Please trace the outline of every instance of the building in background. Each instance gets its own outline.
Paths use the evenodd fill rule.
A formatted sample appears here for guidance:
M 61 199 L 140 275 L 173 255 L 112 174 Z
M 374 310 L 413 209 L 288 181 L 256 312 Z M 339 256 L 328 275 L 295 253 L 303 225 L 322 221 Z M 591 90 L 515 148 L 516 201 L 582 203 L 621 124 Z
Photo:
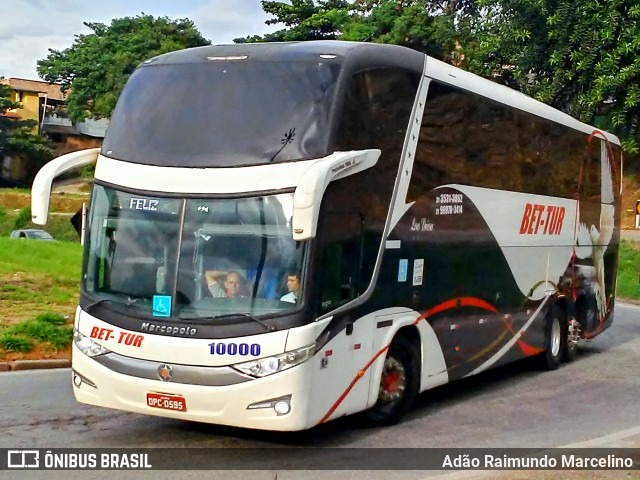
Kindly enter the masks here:
M 101 146 L 108 123 L 108 119 L 88 119 L 79 123 L 74 123 L 68 116 L 66 108 L 67 92 L 62 92 L 60 86 L 41 81 L 16 78 L 0 79 L 0 83 L 8 85 L 11 91 L 10 99 L 21 104 L 21 108 L 7 110 L 4 115 L 10 117 L 23 120 L 33 120 L 37 122 L 32 133 L 47 137 L 54 143 L 57 156 L 77 150 Z M 18 184 L 23 182 L 27 171 L 24 159 L 7 157 L 0 159 L 0 184 L 3 180 L 9 184 Z

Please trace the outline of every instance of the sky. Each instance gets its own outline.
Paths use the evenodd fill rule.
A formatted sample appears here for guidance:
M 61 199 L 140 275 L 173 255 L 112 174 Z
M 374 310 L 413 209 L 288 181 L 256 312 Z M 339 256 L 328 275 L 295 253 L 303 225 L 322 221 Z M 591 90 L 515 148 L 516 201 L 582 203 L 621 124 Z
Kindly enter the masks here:
M 270 16 L 263 12 L 259 0 L 0 0 L 0 76 L 21 78 L 37 80 L 36 62 L 47 57 L 48 49 L 63 50 L 71 46 L 75 35 L 92 33 L 82 22 L 97 22 L 109 25 L 112 19 L 138 15 L 142 13 L 174 19 L 190 18 L 203 36 L 215 43 L 231 43 L 234 38 L 270 32 L 283 27 L 264 25 Z

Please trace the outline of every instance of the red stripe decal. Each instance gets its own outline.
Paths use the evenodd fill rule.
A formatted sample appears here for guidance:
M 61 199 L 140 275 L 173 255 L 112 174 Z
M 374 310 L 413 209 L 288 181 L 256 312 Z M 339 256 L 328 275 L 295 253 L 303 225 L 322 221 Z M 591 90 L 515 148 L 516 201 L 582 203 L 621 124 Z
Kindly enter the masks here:
M 472 297 L 462 297 L 459 298 L 448 300 L 432 308 L 419 317 L 414 323 L 415 326 L 422 320 L 433 316 L 444 311 L 464 306 L 465 307 L 476 307 L 496 313 L 497 309 L 490 304 L 480 299 Z
M 543 352 L 545 350 L 539 348 L 533 347 L 529 345 L 521 340 L 518 340 L 518 345 L 522 351 L 526 356 L 532 356 Z
M 517 342 L 517 343 L 523 353 L 527 356 L 531 356 L 535 355 L 544 351 L 544 349 L 537 348 L 532 346 L 520 339 Z M 514 331 L 513 326 L 513 320 L 507 319 L 505 317 L 504 322 L 507 329 L 514 336 L 518 333 Z M 520 335 L 524 335 L 524 331 L 520 331 Z
M 358 373 L 347 388 L 329 410 L 325 415 L 318 423 L 319 424 L 324 423 L 334 412 L 358 381 L 370 367 L 379 356 L 384 353 L 388 350 L 389 346 L 387 345 L 376 354 L 366 365 L 362 370 L 358 371 Z

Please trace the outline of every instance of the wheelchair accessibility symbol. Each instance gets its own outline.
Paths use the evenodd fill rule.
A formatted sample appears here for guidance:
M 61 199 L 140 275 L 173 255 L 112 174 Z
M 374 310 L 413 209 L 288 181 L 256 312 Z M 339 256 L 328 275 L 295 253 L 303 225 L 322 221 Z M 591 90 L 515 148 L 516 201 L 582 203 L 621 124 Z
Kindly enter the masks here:
M 153 295 L 153 308 L 152 315 L 159 317 L 169 317 L 171 312 L 171 296 L 157 295 Z

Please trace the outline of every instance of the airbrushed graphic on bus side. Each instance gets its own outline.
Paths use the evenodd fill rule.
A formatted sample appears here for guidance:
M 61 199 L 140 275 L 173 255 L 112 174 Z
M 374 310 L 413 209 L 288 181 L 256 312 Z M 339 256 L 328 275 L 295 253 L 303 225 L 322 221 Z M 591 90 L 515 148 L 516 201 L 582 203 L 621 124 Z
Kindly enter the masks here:
M 437 188 L 435 192 L 444 188 L 457 190 L 466 196 L 478 210 L 502 251 L 520 291 L 532 300 L 542 300 L 548 288 L 555 290 L 554 285 L 564 273 L 571 261 L 573 254 L 574 235 L 573 220 L 576 216 L 577 202 L 569 199 L 540 196 L 515 192 L 508 192 L 464 185 L 453 184 Z M 537 254 L 537 261 L 532 261 L 531 254 Z M 539 247 L 534 250 L 521 247 Z
M 466 297 L 448 299 L 422 313 L 401 308 L 389 308 L 373 313 L 375 320 L 391 318 L 394 329 L 389 329 L 386 337 L 376 339 L 371 357 L 362 365 L 356 365 L 351 380 L 342 391 L 333 392 L 336 399 L 318 423 L 319 424 L 348 413 L 343 404 L 356 385 L 371 378 L 380 378 L 385 357 L 395 332 L 400 328 L 411 325 L 418 328 L 423 357 L 421 373 L 420 392 L 446 383 L 452 379 L 479 373 L 505 360 L 508 352 L 517 344 L 518 348 L 517 353 L 521 357 L 542 353 L 542 349 L 531 345 L 524 341 L 527 331 L 534 321 L 539 319 L 549 297 L 540 303 L 534 313 L 527 318 L 526 323 L 515 328 L 512 322 L 503 322 L 500 335 L 484 335 L 482 348 L 479 354 L 471 355 L 460 364 L 455 362 L 448 353 L 447 335 L 434 331 L 434 326 L 453 312 L 458 312 L 462 309 L 497 314 L 496 307 L 479 298 Z M 378 385 L 373 382 L 369 398 L 377 398 Z M 459 320 L 449 326 L 460 326 Z M 364 317 L 358 320 L 368 321 Z M 365 376 L 370 373 L 370 377 Z
M 571 207 L 569 200 L 560 205 L 553 199 L 536 198 L 528 195 L 512 200 L 519 195 L 486 189 L 479 189 L 462 192 L 457 185 L 447 185 L 430 191 L 417 200 L 399 222 L 387 240 L 401 243 L 403 249 L 390 249 L 385 252 L 383 272 L 393 272 L 382 281 L 395 283 L 394 288 L 388 288 L 386 301 L 394 303 L 411 297 L 416 309 L 423 312 L 420 324 L 429 324 L 444 357 L 446 377 L 451 380 L 541 352 L 544 344 L 544 319 L 542 303 L 557 286 L 571 258 L 571 234 L 568 241 L 564 237 L 572 228 L 563 227 L 557 235 L 543 235 L 543 229 L 537 234 L 519 235 L 526 204 L 561 206 L 566 209 Z M 415 259 L 423 259 L 423 285 L 398 281 L 398 264 L 408 256 L 409 271 Z M 557 250 L 567 250 L 563 266 L 555 278 L 549 275 L 546 267 L 549 256 L 559 256 Z M 544 266 L 519 283 L 514 274 L 534 263 L 540 263 Z M 486 218 L 489 213 L 504 230 L 498 236 Z M 476 203 L 482 194 L 490 199 L 489 207 L 481 208 Z M 534 241 L 548 247 L 539 249 L 529 248 Z M 537 260 L 531 257 L 532 253 L 543 251 L 544 256 Z M 411 277 L 414 272 L 408 271 L 407 278 Z
M 536 319 L 540 318 L 541 313 L 547 302 L 552 297 L 548 296 L 539 304 L 539 306 L 530 318 L 517 332 L 512 329 L 510 329 L 512 336 L 499 350 L 486 361 L 465 376 L 475 375 L 491 367 L 501 359 L 516 343 L 521 342 L 521 338 Z M 543 350 L 538 348 L 532 347 L 526 344 L 520 344 L 519 346 L 525 355 L 534 355 L 542 352 Z

